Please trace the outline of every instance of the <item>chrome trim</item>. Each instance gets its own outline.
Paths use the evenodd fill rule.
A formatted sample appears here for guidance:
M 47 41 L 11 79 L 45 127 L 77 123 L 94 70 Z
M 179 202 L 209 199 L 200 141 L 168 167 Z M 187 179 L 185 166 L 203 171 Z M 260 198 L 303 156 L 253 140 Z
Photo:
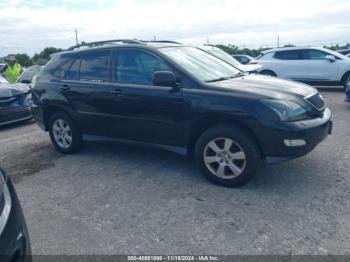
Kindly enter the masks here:
M 3 195 L 4 194 L 5 205 L 2 213 L 0 216 L 0 235 L 1 235 L 5 227 L 9 217 L 12 206 L 12 202 L 9 190 L 6 183 L 4 185 Z M 0 174 L 1 176 L 1 172 Z
M 33 118 L 33 117 L 31 114 L 30 116 L 19 119 L 9 121 L 5 122 L 1 122 L 0 125 L 0 126 L 9 124 L 18 122 L 28 120 Z

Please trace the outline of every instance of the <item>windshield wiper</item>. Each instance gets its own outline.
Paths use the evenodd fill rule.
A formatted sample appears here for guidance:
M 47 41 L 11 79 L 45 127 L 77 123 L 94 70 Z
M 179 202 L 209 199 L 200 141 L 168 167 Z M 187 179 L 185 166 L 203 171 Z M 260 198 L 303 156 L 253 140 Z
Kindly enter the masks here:
M 236 76 L 232 76 L 230 77 L 223 77 L 219 78 L 206 81 L 207 83 L 216 82 L 227 80 L 234 78 Z
M 219 78 L 206 81 L 206 83 L 216 82 L 223 81 L 231 79 L 236 78 L 247 75 L 243 72 L 240 72 L 236 74 L 237 75 L 227 77 L 223 77 Z
M 246 73 L 242 72 L 237 73 L 234 77 L 231 78 L 236 78 L 241 77 L 246 75 Z

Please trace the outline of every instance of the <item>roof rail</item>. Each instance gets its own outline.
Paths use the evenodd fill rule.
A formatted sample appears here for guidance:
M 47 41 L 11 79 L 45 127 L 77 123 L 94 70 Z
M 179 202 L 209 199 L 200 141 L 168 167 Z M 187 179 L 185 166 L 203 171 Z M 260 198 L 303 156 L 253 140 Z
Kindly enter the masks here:
M 107 40 L 94 42 L 90 42 L 86 43 L 87 42 L 82 42 L 82 43 L 71 47 L 66 50 L 68 51 L 72 51 L 81 47 L 90 47 L 103 46 L 104 44 L 115 43 L 135 44 L 145 44 L 141 41 L 132 39 L 116 39 L 114 40 Z
M 166 40 L 151 40 L 147 41 L 142 41 L 140 42 L 147 43 L 167 43 L 178 44 L 182 44 L 182 43 L 174 41 Z

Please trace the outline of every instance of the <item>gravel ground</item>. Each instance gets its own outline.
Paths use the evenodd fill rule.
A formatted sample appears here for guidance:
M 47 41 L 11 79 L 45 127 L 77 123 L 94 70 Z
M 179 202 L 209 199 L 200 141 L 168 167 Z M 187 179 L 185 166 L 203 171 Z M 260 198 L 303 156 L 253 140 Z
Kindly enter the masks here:
M 33 254 L 254 254 L 350 254 L 350 136 L 349 121 L 350 105 L 344 102 L 344 93 L 335 91 L 323 91 L 324 95 L 336 118 L 334 134 L 321 144 L 311 153 L 305 157 L 277 165 L 261 167 L 252 182 L 241 188 L 236 189 L 224 188 L 211 184 L 200 175 L 190 160 L 161 150 L 104 143 L 88 143 L 82 152 L 76 155 L 63 156 L 56 152 L 51 145 L 48 134 L 40 130 L 33 122 L 0 129 L 0 163 L 13 179 L 23 207 L 29 229 Z

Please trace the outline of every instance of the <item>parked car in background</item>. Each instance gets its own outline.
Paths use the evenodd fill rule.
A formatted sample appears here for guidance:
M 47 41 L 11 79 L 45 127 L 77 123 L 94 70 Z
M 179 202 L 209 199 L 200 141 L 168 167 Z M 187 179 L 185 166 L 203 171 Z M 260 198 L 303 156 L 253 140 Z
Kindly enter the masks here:
M 339 53 L 345 55 L 350 55 L 350 49 L 346 49 L 337 51 Z
M 201 45 L 203 46 L 198 46 L 196 47 L 211 54 L 222 60 L 244 72 L 252 73 L 256 73 L 260 70 L 262 66 L 257 64 L 245 65 L 240 63 L 230 55 L 221 49 L 217 47 L 208 45 Z
M 31 83 L 34 76 L 39 73 L 43 66 L 35 65 L 25 68 L 23 72 L 17 80 L 17 83 L 22 83 L 29 84 Z
M 238 54 L 236 55 L 232 55 L 232 57 L 238 61 L 240 63 L 244 65 L 246 65 L 250 63 L 255 60 L 254 58 L 248 55 Z
M 71 48 L 67 51 L 53 55 L 51 62 L 37 76 L 32 90 L 34 103 L 32 109 L 35 119 L 44 130 L 48 131 L 52 142 L 58 151 L 65 154 L 77 152 L 82 148 L 83 140 L 99 139 L 140 142 L 162 148 L 185 155 L 193 155 L 198 167 L 207 178 L 216 183 L 227 186 L 235 186 L 243 184 L 251 178 L 262 159 L 272 163 L 288 160 L 306 154 L 329 135 L 332 129 L 332 115 L 317 90 L 307 85 L 254 74 L 245 74 L 218 58 L 194 47 L 175 44 L 157 43 L 145 43 L 133 40 L 111 40 L 95 44 L 89 43 Z
M 32 102 L 32 98 L 30 88 L 27 84 L 18 83 L 14 84 L 10 84 L 7 80 L 0 76 L 0 126 L 16 122 L 25 121 L 33 118 L 30 109 Z
M 307 47 L 303 48 L 294 47 L 290 48 L 283 48 L 267 50 L 256 61 L 263 66 L 259 73 L 263 74 L 293 80 L 316 85 L 342 85 L 345 89 L 350 79 L 350 59 L 343 55 L 327 49 Z
M 31 250 L 29 237 L 27 228 L 23 214 L 16 192 L 10 179 L 0 167 L 0 256 L 0 260 L 5 262 L 22 261 L 31 261 L 30 254 L 31 256 Z

